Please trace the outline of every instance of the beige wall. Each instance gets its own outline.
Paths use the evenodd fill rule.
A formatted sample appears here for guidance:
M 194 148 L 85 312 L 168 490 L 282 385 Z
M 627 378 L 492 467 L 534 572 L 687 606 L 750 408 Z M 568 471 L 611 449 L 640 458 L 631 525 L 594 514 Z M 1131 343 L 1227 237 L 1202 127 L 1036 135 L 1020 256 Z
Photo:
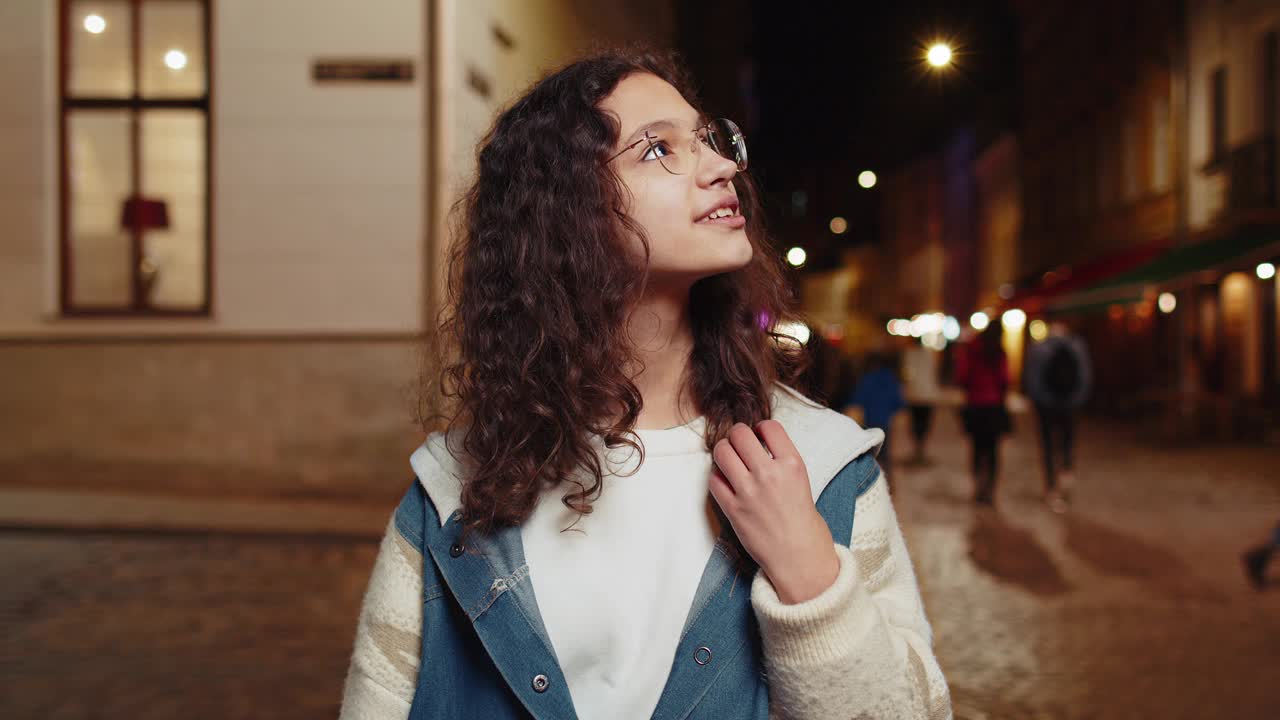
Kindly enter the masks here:
M 1266 0 L 1251 0 L 1232 2 L 1225 0 L 1199 0 L 1190 3 L 1188 17 L 1189 67 L 1188 125 L 1189 141 L 1187 176 L 1189 180 L 1189 222 L 1193 230 L 1210 226 L 1226 200 L 1225 171 L 1208 177 L 1199 171 L 1210 159 L 1212 152 L 1210 137 L 1211 113 L 1211 73 L 1221 64 L 1227 68 L 1227 146 L 1232 147 L 1249 142 L 1264 132 L 1261 123 L 1260 93 L 1261 73 L 1261 41 L 1266 32 L 1280 29 L 1280 4 Z
M 843 353 L 857 355 L 883 344 L 886 337 L 883 317 L 890 314 L 889 307 L 893 304 L 892 285 L 882 271 L 884 264 L 883 253 L 877 246 L 863 245 L 842 251 L 840 267 L 826 272 L 805 274 L 801 280 L 801 308 L 815 333 L 822 333 L 827 325 L 838 325 L 843 335 L 840 346 Z
M 1018 151 L 1016 137 L 1009 133 L 985 149 L 975 161 L 974 173 L 978 183 L 978 302 L 980 306 L 998 304 L 998 288 L 1004 283 L 1013 283 L 1019 276 L 1019 260 L 1018 251 L 1021 228 L 1021 193 L 1018 175 Z
M 888 251 L 897 259 L 890 312 L 901 317 L 942 310 L 943 304 L 945 253 L 942 241 L 943 217 L 942 184 L 943 169 L 939 155 L 928 155 L 904 167 L 883 181 L 882 232 L 886 238 Z
M 54 19 L 56 3 L 39 0 L 12 0 L 0 4 L 0 93 L 6 100 L 0 104 L 0 247 L 0 332 L 37 325 L 56 299 L 55 283 L 56 277 L 54 234 L 56 206 L 56 148 L 54 142 L 55 68 Z
M 447 212 L 474 176 L 476 144 L 489 130 L 498 112 L 544 75 L 594 47 L 640 41 L 662 46 L 670 45 L 674 36 L 674 3 L 668 2 L 557 0 L 437 0 L 440 63 L 436 70 L 440 111 L 435 145 L 448 149 L 440 155 L 436 173 L 433 228 L 434 308 L 443 302 L 444 260 L 450 239 L 447 232 Z M 490 89 L 488 96 L 481 95 L 468 80 L 473 76 L 486 80 Z M 500 43 L 495 27 L 512 42 L 509 48 Z

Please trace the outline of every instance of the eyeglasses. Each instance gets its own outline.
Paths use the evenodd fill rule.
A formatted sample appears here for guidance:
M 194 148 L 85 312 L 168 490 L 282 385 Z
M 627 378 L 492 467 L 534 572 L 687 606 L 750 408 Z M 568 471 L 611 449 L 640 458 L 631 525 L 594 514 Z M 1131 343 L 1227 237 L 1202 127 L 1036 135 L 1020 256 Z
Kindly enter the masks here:
M 734 122 L 721 117 L 691 131 L 696 139 L 685 147 L 682 142 L 686 132 L 670 127 L 646 132 L 644 136 L 605 161 L 610 162 L 647 141 L 648 146 L 641 158 L 641 162 L 657 160 L 668 173 L 679 175 L 691 172 L 696 164 L 696 154 L 699 150 L 699 144 L 706 145 L 721 156 L 734 162 L 739 172 L 745 171 L 748 164 L 748 155 L 743 134 Z

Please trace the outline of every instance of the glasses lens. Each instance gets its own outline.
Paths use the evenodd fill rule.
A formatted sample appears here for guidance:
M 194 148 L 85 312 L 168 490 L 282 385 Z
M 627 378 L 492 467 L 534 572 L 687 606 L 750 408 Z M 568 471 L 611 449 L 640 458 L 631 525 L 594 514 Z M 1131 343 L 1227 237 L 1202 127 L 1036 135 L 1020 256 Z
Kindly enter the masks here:
M 688 132 L 675 129 L 667 129 L 654 133 L 651 137 L 650 151 L 655 154 L 664 168 L 672 174 L 685 174 L 693 170 L 696 159 L 692 151 Z M 739 172 L 747 169 L 747 154 L 745 139 L 737 125 L 728 119 L 721 118 L 712 122 L 697 133 L 699 137 L 718 154 L 736 163 Z
M 724 118 L 720 118 L 712 122 L 708 128 L 708 137 L 713 148 L 721 155 L 735 162 L 739 171 L 746 170 L 748 163 L 748 156 L 744 137 L 741 131 L 733 121 Z

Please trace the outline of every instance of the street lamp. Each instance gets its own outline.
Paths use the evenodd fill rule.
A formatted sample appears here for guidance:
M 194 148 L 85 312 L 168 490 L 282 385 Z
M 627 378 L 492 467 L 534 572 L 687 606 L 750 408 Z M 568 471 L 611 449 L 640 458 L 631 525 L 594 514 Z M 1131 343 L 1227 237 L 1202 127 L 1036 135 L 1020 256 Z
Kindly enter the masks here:
M 803 265 L 807 258 L 807 252 L 799 246 L 790 248 L 786 254 L 787 262 L 794 267 L 799 267 Z
M 938 42 L 929 47 L 926 58 L 930 65 L 934 67 L 939 68 L 949 65 L 952 59 L 953 54 L 949 45 L 942 42 Z
M 861 187 L 865 189 L 871 189 L 877 184 L 877 176 L 873 171 L 865 170 L 860 173 L 858 177 L 858 182 Z

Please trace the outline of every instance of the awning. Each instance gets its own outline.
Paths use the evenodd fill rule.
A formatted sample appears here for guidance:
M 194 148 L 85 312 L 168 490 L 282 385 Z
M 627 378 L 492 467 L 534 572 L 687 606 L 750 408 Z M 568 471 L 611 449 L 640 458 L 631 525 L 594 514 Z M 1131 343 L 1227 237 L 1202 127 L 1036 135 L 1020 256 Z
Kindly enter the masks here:
M 1155 290 L 1181 287 L 1196 282 L 1196 276 L 1205 271 L 1221 272 L 1241 269 L 1280 255 L 1280 225 L 1273 223 L 1240 225 L 1216 238 L 1171 249 L 1148 262 L 1077 291 L 1060 297 L 1046 305 L 1046 310 L 1053 314 L 1079 313 L 1112 305 L 1138 302 Z
M 1037 314 L 1059 298 L 1082 289 L 1094 286 L 1144 264 L 1168 250 L 1170 243 L 1169 237 L 1137 245 L 1096 257 L 1072 267 L 1061 268 L 1044 274 L 1040 280 L 1030 287 L 1017 293 L 1004 304 L 1004 308 L 1019 308 L 1030 314 Z

